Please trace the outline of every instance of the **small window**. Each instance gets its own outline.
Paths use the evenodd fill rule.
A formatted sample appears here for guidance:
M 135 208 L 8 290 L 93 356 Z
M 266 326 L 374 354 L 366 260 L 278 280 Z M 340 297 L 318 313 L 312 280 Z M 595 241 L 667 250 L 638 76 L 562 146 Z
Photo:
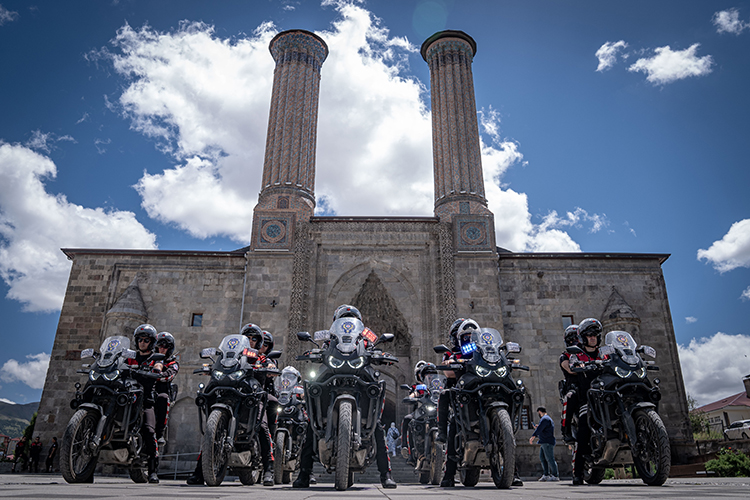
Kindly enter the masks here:
M 572 315 L 562 315 L 562 319 L 563 329 L 564 329 L 573 324 L 574 324 L 574 316 Z
M 193 313 L 192 315 L 191 326 L 194 327 L 201 327 L 202 325 L 202 320 L 203 314 L 201 313 Z

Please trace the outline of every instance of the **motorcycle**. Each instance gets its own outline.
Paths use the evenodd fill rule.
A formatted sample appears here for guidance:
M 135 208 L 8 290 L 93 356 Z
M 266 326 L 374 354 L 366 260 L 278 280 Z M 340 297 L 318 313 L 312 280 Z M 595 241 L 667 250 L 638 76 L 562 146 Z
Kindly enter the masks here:
M 274 483 L 279 484 L 288 484 L 291 480 L 291 474 L 299 467 L 299 457 L 308 424 L 305 410 L 304 389 L 296 384 L 296 375 L 285 373 L 284 373 L 274 381 L 279 403 L 276 432 L 274 438 Z
M 445 459 L 443 445 L 436 440 L 438 432 L 437 421 L 437 407 L 440 394 L 445 386 L 446 379 L 444 375 L 431 373 L 424 375 L 423 388 L 416 386 L 417 398 L 410 397 L 404 398 L 403 402 L 413 405 L 412 419 L 405 430 L 406 436 L 404 440 L 407 446 L 402 447 L 402 453 L 410 464 L 415 467 L 415 471 L 419 476 L 420 484 L 430 483 L 436 485 L 440 483 Z M 405 384 L 400 387 L 405 390 L 413 390 L 410 386 Z
M 374 436 L 384 404 L 386 385 L 375 365 L 389 365 L 399 362 L 397 358 L 374 348 L 380 343 L 392 341 L 395 335 L 385 332 L 379 338 L 360 321 L 354 318 L 342 318 L 335 321 L 329 330 L 316 332 L 314 341 L 308 332 L 297 333 L 300 340 L 313 342 L 317 348 L 297 357 L 297 361 L 308 361 L 324 365 L 314 380 L 305 380 L 304 385 L 310 422 L 316 439 L 314 444 L 321 462 L 328 472 L 335 471 L 335 489 L 342 491 L 352 485 L 354 471 L 364 471 L 376 455 Z M 323 349 L 315 340 L 326 340 Z
M 529 371 L 528 367 L 520 365 L 517 360 L 510 360 L 505 354 L 521 352 L 520 345 L 510 342 L 504 344 L 500 334 L 496 329 L 484 328 L 471 333 L 471 341 L 461 346 L 463 358 L 437 367 L 440 370 L 456 372 L 457 382 L 450 390 L 451 406 L 457 428 L 455 444 L 461 481 L 464 486 L 472 487 L 477 484 L 482 469 L 490 469 L 495 487 L 503 489 L 510 488 L 514 478 L 516 444 L 515 434 L 520 424 L 520 412 L 525 396 L 525 389 L 520 380 L 514 381 L 510 373 L 516 369 Z M 447 346 L 435 346 L 435 351 L 439 353 L 451 352 Z
M 212 365 L 207 364 L 193 372 L 211 376 L 208 385 L 200 384 L 195 402 L 199 409 L 199 423 L 203 438 L 201 444 L 201 455 L 203 476 L 207 486 L 219 486 L 230 468 L 237 474 L 243 485 L 254 485 L 262 472 L 260 446 L 258 436 L 268 397 L 262 382 L 268 374 L 280 372 L 274 369 L 266 369 L 255 365 L 260 358 L 258 351 L 250 347 L 250 340 L 241 334 L 224 336 L 218 348 L 206 348 L 201 351 L 200 358 L 212 360 Z M 267 359 L 275 359 L 281 356 L 281 351 L 273 351 L 267 355 Z
M 658 378 L 650 382 L 647 376 L 647 371 L 658 371 L 658 367 L 642 359 L 641 354 L 656 358 L 656 350 L 649 346 L 638 346 L 630 334 L 623 331 L 613 331 L 606 334 L 604 344 L 599 350 L 600 356 L 608 358 L 581 363 L 572 357 L 585 353 L 577 346 L 568 347 L 567 351 L 571 354 L 572 372 L 582 373 L 593 371 L 598 373 L 583 400 L 587 402 L 586 412 L 591 434 L 591 456 L 580 457 L 576 456 L 576 460 L 585 460 L 584 479 L 590 484 L 598 484 L 603 480 L 606 468 L 634 465 L 643 482 L 652 486 L 662 486 L 668 477 L 671 465 L 671 454 L 668 433 L 658 413 L 658 404 L 661 398 Z M 571 430 L 577 432 L 579 416 L 574 416 Z
M 136 352 L 130 349 L 130 338 L 123 336 L 111 336 L 104 340 L 98 352 L 91 348 L 81 351 L 81 359 L 94 358 L 94 362 L 76 371 L 88 375 L 88 380 L 83 388 L 80 383 L 75 383 L 76 393 L 70 405 L 75 412 L 68 423 L 62 439 L 60 450 L 60 469 L 65 480 L 69 483 L 92 482 L 96 463 L 116 465 L 127 468 L 131 479 L 137 483 L 147 483 L 147 475 L 144 469 L 147 459 L 141 456 L 144 442 L 140 432 L 143 419 L 144 389 L 135 377 L 159 379 L 160 375 L 127 364 L 127 359 L 136 359 Z M 164 354 L 152 354 L 146 362 L 157 361 L 164 359 Z

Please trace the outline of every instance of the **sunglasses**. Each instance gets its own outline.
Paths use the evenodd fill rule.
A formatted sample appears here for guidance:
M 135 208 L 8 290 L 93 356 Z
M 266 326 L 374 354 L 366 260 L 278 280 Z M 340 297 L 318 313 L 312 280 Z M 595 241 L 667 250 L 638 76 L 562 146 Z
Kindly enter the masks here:
M 137 342 L 141 343 L 145 342 L 148 343 L 152 342 L 150 341 L 152 340 L 146 337 L 142 337 L 137 339 Z

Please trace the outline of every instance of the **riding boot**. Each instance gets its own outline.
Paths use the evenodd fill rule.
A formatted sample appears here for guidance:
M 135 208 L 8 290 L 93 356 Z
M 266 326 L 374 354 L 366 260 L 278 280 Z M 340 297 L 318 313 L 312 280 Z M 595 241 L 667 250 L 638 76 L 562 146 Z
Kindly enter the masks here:
M 445 462 L 445 468 L 442 480 L 439 487 L 455 487 L 455 474 L 457 470 L 457 462 L 451 459 L 447 459 Z
M 307 469 L 300 469 L 298 477 L 293 483 L 293 488 L 308 488 L 310 485 L 310 476 L 312 475 L 312 471 Z
M 196 467 L 192 475 L 187 479 L 186 483 L 190 485 L 204 485 L 204 480 L 202 468 L 202 460 L 200 456 L 197 462 Z
M 158 470 L 159 462 L 158 456 L 153 458 L 149 458 L 147 466 L 148 468 L 148 482 L 154 484 L 159 484 L 159 479 L 157 474 Z
M 445 392 L 440 395 L 438 403 L 437 425 L 438 429 L 438 433 L 435 440 L 440 443 L 447 443 L 447 433 L 449 417 L 450 403 L 450 396 L 448 392 Z
M 380 475 L 380 477 L 381 483 L 384 488 L 390 488 L 388 489 L 397 488 L 397 483 L 392 479 L 391 472 L 387 472 Z

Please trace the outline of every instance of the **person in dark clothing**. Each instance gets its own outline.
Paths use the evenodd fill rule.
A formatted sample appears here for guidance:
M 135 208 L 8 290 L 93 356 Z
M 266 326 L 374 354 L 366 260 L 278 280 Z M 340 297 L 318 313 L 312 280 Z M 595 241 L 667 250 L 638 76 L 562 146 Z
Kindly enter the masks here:
M 38 435 L 31 444 L 29 450 L 29 472 L 39 473 L 39 462 L 43 445 L 42 444 Z
M 162 374 L 162 377 L 156 381 L 154 385 L 155 399 L 155 411 L 156 423 L 155 432 L 158 444 L 162 445 L 165 441 L 163 434 L 168 420 L 169 410 L 174 401 L 176 394 L 172 394 L 172 383 L 179 370 L 179 365 L 174 354 L 175 346 L 175 340 L 172 334 L 168 332 L 162 332 L 157 335 L 156 345 L 157 353 L 166 355 L 164 360 L 155 363 L 153 367 L 153 371 Z
M 554 458 L 554 447 L 556 443 L 554 435 L 554 423 L 547 413 L 545 407 L 539 407 L 537 411 L 540 418 L 535 430 L 529 440 L 529 444 L 533 444 L 534 439 L 537 438 L 540 445 L 540 459 L 543 470 L 543 475 L 538 481 L 559 481 L 557 464 Z
M 20 459 L 22 462 L 22 471 L 26 469 L 28 464 L 26 458 L 27 438 L 23 435 L 15 447 L 13 465 L 11 472 L 14 473 L 16 472 L 16 465 Z
M 56 437 L 52 437 L 52 442 L 50 446 L 46 460 L 46 472 L 53 472 L 53 462 L 57 452 L 58 446 Z
M 570 367 L 571 354 L 564 350 L 559 359 L 559 364 L 564 377 L 560 387 L 560 395 L 563 408 L 562 407 L 561 429 L 564 442 L 570 445 L 575 443 L 575 439 L 572 437 L 571 424 L 573 416 L 577 413 L 579 406 L 579 401 L 577 387 L 577 374 L 573 373 Z M 570 325 L 565 329 L 564 336 L 564 342 L 566 347 L 576 346 L 581 347 L 581 341 L 578 332 L 578 325 Z

